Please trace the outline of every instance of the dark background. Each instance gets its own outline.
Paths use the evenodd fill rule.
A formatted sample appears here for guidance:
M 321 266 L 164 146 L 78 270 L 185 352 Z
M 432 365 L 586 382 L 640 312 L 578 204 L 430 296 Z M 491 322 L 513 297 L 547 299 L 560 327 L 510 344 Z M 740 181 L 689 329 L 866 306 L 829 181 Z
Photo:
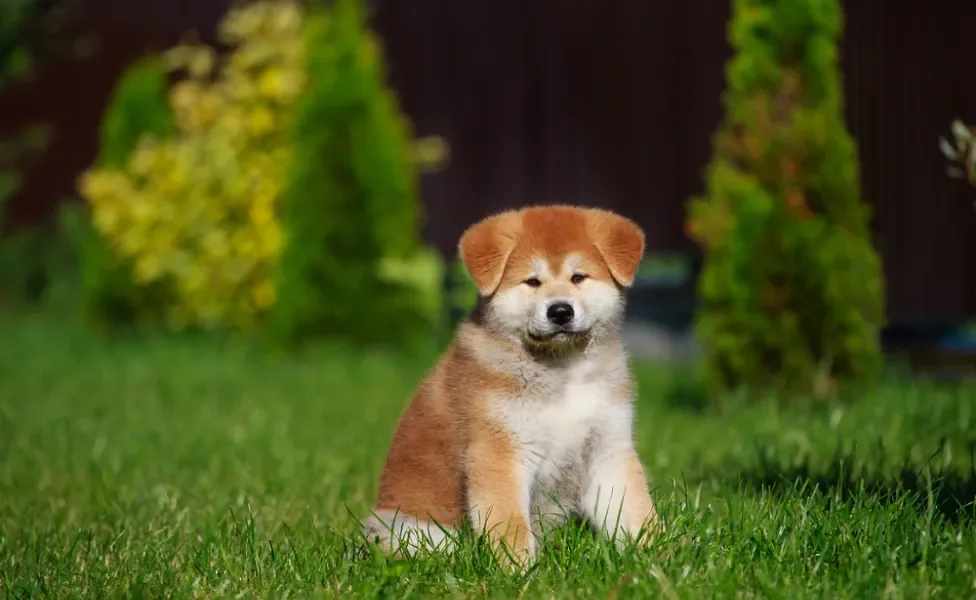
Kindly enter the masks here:
M 451 164 L 423 181 L 427 239 L 451 255 L 461 229 L 480 216 L 499 208 L 538 202 L 568 202 L 612 207 L 638 220 L 646 230 L 649 252 L 695 250 L 683 233 L 684 205 L 689 196 L 701 193 L 711 136 L 720 121 L 729 3 L 718 0 L 684 0 L 680 2 L 557 0 L 374 0 L 375 26 L 386 47 L 391 80 L 420 135 L 445 135 L 451 146 Z M 957 321 L 976 315 L 976 193 L 948 176 L 937 143 L 954 118 L 976 122 L 976 77 L 971 76 L 972 37 L 976 27 L 976 1 L 966 0 L 894 4 L 880 0 L 848 0 L 842 56 L 848 123 L 859 144 L 864 198 L 875 208 L 874 228 L 885 265 L 889 318 L 904 321 Z M 68 32 L 95 36 L 98 51 L 86 60 L 47 63 L 31 79 L 0 96 L 0 135 L 36 119 L 53 125 L 53 146 L 29 167 L 24 188 L 11 200 L 10 217 L 13 227 L 38 222 L 74 195 L 75 177 L 94 160 L 101 111 L 121 69 L 144 51 L 164 49 L 195 28 L 206 41 L 229 4 L 224 0 L 81 0 Z

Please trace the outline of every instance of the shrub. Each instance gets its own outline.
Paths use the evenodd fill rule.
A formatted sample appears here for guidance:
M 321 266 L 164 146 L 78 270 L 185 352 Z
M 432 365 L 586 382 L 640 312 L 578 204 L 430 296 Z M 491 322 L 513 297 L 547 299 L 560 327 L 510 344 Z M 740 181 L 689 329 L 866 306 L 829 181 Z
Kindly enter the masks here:
M 126 69 L 114 90 L 100 128 L 99 153 L 96 162 L 101 168 L 123 168 L 142 137 L 149 136 L 159 140 L 171 138 L 176 132 L 173 115 L 167 102 L 168 80 L 166 66 L 159 56 L 149 55 L 136 61 Z
M 446 303 L 449 314 L 449 321 L 453 325 L 468 315 L 476 307 L 479 297 L 478 288 L 460 258 L 456 258 L 450 264 L 447 274 L 449 278 L 447 282 L 448 292 L 446 298 Z
M 157 59 L 147 59 L 122 83 L 103 126 L 102 153 L 96 166 L 81 177 L 80 188 L 91 208 L 95 234 L 86 254 L 86 269 L 95 277 L 119 276 L 92 288 L 124 289 L 129 294 L 93 295 L 109 319 L 166 317 L 171 327 L 251 327 L 261 322 L 280 297 L 284 299 L 274 321 L 280 339 L 291 341 L 308 333 L 377 339 L 375 326 L 385 329 L 384 339 L 411 337 L 443 320 L 440 257 L 419 245 L 415 171 L 436 169 L 446 161 L 447 145 L 437 137 L 411 141 L 409 123 L 399 114 L 392 96 L 383 86 L 378 44 L 367 34 L 359 5 L 342 2 L 327 11 L 319 7 L 309 21 L 299 2 L 261 0 L 233 8 L 220 24 L 220 36 L 230 51 L 221 59 L 209 46 L 184 44 L 165 53 L 164 63 L 184 76 L 166 92 L 166 77 Z M 348 319 L 368 305 L 370 325 L 356 328 Z M 280 263 L 287 231 L 288 252 Z
M 164 63 L 155 56 L 146 56 L 136 61 L 122 74 L 107 107 L 100 130 L 99 151 L 96 162 L 99 168 L 109 173 L 124 169 L 141 138 L 160 141 L 170 139 L 176 131 L 172 113 L 167 102 L 167 73 Z M 82 309 L 87 319 L 100 326 L 135 322 L 141 315 L 161 313 L 163 297 L 158 289 L 145 289 L 133 284 L 131 273 L 131 264 L 115 252 L 109 242 L 90 223 L 90 219 L 82 219 L 76 223 L 72 242 L 80 252 Z M 126 199 L 116 198 L 117 203 L 125 203 Z
M 417 197 L 416 148 L 411 145 L 411 126 L 399 111 L 393 94 L 386 87 L 381 47 L 366 27 L 366 12 L 360 0 L 337 0 L 328 12 L 319 8 L 309 14 L 305 32 L 305 71 L 309 74 L 308 85 L 299 105 L 293 127 L 293 157 L 284 194 L 282 219 L 287 241 L 279 267 L 278 300 L 271 317 L 272 333 L 277 342 L 288 346 L 311 336 L 335 336 L 359 343 L 412 343 L 429 336 L 443 312 L 439 302 L 431 302 L 422 289 L 390 275 L 389 265 L 418 264 L 432 265 L 431 254 L 423 252 L 418 234 L 420 211 Z
M 44 301 L 50 286 L 60 282 L 52 278 L 67 274 L 61 265 L 71 260 L 70 254 L 64 252 L 64 246 L 58 238 L 56 230 L 49 221 L 36 226 L 20 228 L 14 231 L 6 232 L 0 240 L 0 305 L 33 305 Z
M 69 21 L 70 3 L 58 0 L 0 0 L 0 92 L 4 92 L 11 86 L 21 82 L 34 72 L 38 64 L 51 58 L 68 59 L 84 59 L 91 51 L 90 39 L 65 36 L 65 25 Z M 50 139 L 50 126 L 42 123 L 8 124 L 0 140 L 0 232 L 7 233 L 2 220 L 5 203 L 19 190 L 24 164 L 42 153 L 48 146 Z M 18 232 L 30 237 L 39 232 Z M 23 240 L 13 240 L 14 245 L 21 244 Z
M 873 382 L 882 364 L 878 334 L 884 311 L 880 261 L 869 239 L 868 210 L 859 199 L 859 171 L 856 147 L 843 122 L 837 44 L 842 18 L 837 0 L 735 0 L 729 32 L 735 53 L 727 66 L 727 87 L 724 98 L 725 118 L 713 141 L 714 156 L 707 170 L 707 193 L 690 201 L 688 232 L 703 248 L 704 263 L 698 289 L 701 302 L 696 328 L 703 345 L 705 375 L 713 393 L 744 388 L 754 391 L 823 396 Z
M 23 173 L 32 168 L 32 162 L 48 149 L 51 137 L 51 127 L 46 122 L 6 123 L 0 139 L 0 302 L 33 303 L 48 300 L 52 293 L 64 297 L 66 288 L 71 288 L 71 296 L 76 296 L 77 252 L 67 242 L 63 230 L 63 219 L 48 218 L 33 224 L 7 222 L 5 210 L 11 199 L 20 191 Z M 71 17 L 71 3 L 58 0 L 0 0 L 0 93 L 23 82 L 42 65 L 52 59 L 60 61 L 85 59 L 93 49 L 90 38 L 76 36 L 65 29 Z
M 72 316 L 78 305 L 78 297 L 81 260 L 78 250 L 81 246 L 78 242 L 80 232 L 88 233 L 87 220 L 79 210 L 79 203 L 65 202 L 60 204 L 54 216 L 29 227 L 20 227 L 4 235 L 0 247 L 0 305 L 20 306 L 26 308 L 40 304 L 58 311 L 65 316 Z
M 49 20 L 47 13 L 50 7 L 34 0 L 0 1 L 0 91 L 5 91 L 30 71 L 36 42 L 27 35 L 34 21 L 44 22 Z M 35 123 L 18 131 L 5 133 L 0 139 L 0 233 L 7 233 L 3 220 L 5 205 L 21 186 L 21 169 L 23 160 L 39 153 L 47 146 L 49 134 L 46 128 Z M 6 287 L 12 278 L 2 277 L 0 287 Z M 12 242 L 14 246 L 22 245 L 23 241 L 19 239 Z
M 222 61 L 209 46 L 183 44 L 166 53 L 170 68 L 183 71 L 186 77 L 170 88 L 168 100 L 175 120 L 176 136 L 164 139 L 144 132 L 134 136 L 128 124 L 108 120 L 105 130 L 120 138 L 136 140 L 135 148 L 127 154 L 121 147 L 117 155 L 126 157 L 123 166 L 107 165 L 84 174 L 80 189 L 91 205 L 96 229 L 114 254 L 129 267 L 133 283 L 144 295 L 162 302 L 167 321 L 173 328 L 235 326 L 248 329 L 275 301 L 273 273 L 281 246 L 281 233 L 276 215 L 280 186 L 289 156 L 287 129 L 294 105 L 304 86 L 301 59 L 302 11 L 297 3 L 266 0 L 231 9 L 220 24 L 221 40 L 233 49 Z M 143 90 L 157 89 L 158 78 L 146 76 L 139 80 Z M 155 307 L 139 306 L 138 314 Z M 147 125 L 162 123 L 146 118 Z

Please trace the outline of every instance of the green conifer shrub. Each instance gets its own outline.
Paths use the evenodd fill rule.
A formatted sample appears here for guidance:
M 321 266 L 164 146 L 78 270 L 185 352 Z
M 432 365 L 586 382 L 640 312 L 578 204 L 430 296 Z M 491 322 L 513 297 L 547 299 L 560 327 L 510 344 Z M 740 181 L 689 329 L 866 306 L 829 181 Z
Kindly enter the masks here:
M 362 0 L 337 0 L 326 7 L 311 5 L 305 29 L 306 90 L 296 110 L 290 171 L 283 194 L 281 218 L 285 245 L 280 261 L 276 288 L 278 297 L 269 319 L 269 335 L 281 345 L 292 345 L 313 337 L 331 337 L 359 344 L 413 344 L 431 336 L 443 314 L 418 287 L 394 275 L 405 271 L 404 263 L 431 264 L 419 237 L 420 204 L 411 128 L 388 87 L 381 47 L 368 29 Z
M 839 0 L 734 0 L 729 32 L 734 51 L 726 69 L 725 118 L 713 140 L 713 157 L 706 171 L 707 193 L 690 201 L 687 232 L 704 250 L 704 265 L 697 289 L 701 302 L 695 330 L 703 346 L 705 379 L 716 398 L 731 390 L 749 390 L 754 397 L 768 393 L 824 397 L 872 384 L 883 364 L 878 335 L 884 319 L 883 284 L 880 258 L 871 244 L 868 207 L 861 201 L 857 149 L 844 123 L 841 81 L 838 66 L 838 38 L 843 27 Z

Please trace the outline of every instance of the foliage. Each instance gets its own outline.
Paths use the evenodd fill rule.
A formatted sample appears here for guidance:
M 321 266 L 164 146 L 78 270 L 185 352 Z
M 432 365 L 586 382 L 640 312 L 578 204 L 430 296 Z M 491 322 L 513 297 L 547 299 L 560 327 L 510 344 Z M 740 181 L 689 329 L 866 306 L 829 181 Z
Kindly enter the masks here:
M 4 206 L 19 189 L 22 182 L 21 171 L 23 161 L 36 157 L 47 148 L 50 138 L 50 131 L 47 126 L 40 124 L 32 124 L 10 136 L 0 138 L 0 232 L 4 227 Z
M 38 63 L 53 58 L 83 59 L 93 51 L 90 38 L 62 35 L 74 0 L 0 0 L 0 92 L 4 92 L 33 73 Z M 0 232 L 2 228 L 3 206 L 20 187 L 22 170 L 26 161 L 33 159 L 47 148 L 50 137 L 49 126 L 41 123 L 26 123 L 0 139 Z
M 65 251 L 65 246 L 55 239 L 56 223 L 48 222 L 37 226 L 12 228 L 5 218 L 6 205 L 21 187 L 24 164 L 40 155 L 48 146 L 50 139 L 50 127 L 39 123 L 26 123 L 11 133 L 0 138 L 0 300 L 6 303 L 35 302 L 44 296 L 53 276 L 62 272 L 61 264 L 71 258 Z M 0 92 L 6 91 L 14 84 L 29 74 L 33 63 L 53 46 L 63 16 L 59 2 L 41 2 L 34 0 L 0 0 Z
M 789 397 L 796 394 L 822 396 L 871 384 L 881 364 L 878 334 L 884 314 L 880 260 L 870 242 L 867 207 L 860 202 L 858 151 L 843 122 L 841 85 L 837 65 L 837 39 L 841 30 L 842 14 L 837 0 L 735 0 L 730 35 L 735 52 L 727 67 L 724 122 L 714 139 L 714 156 L 707 170 L 707 194 L 691 200 L 687 231 L 703 247 L 704 263 L 699 285 L 701 307 L 696 328 L 704 347 L 706 376 L 713 393 L 743 387 L 757 392 L 779 390 Z
M 167 68 L 159 58 L 151 55 L 137 60 L 123 72 L 106 109 L 100 132 L 99 154 L 96 159 L 97 169 L 107 173 L 115 173 L 126 169 L 130 157 L 142 138 L 154 142 L 170 139 L 176 132 L 173 113 L 167 102 Z M 157 315 L 161 312 L 165 296 L 158 287 L 144 288 L 133 283 L 131 262 L 116 252 L 110 241 L 90 222 L 97 206 L 88 197 L 89 203 L 81 211 L 86 218 L 73 229 L 73 242 L 81 256 L 81 299 L 85 316 L 93 323 L 105 327 L 121 323 L 131 323 L 148 314 Z M 82 194 L 93 192 L 85 187 L 93 182 L 98 185 L 101 175 L 86 174 L 82 181 Z M 128 198 L 114 198 L 119 205 L 129 208 Z
M 445 139 L 439 136 L 428 136 L 415 139 L 412 146 L 411 159 L 421 173 L 435 173 L 444 169 L 449 161 L 450 149 Z
M 31 74 L 37 63 L 49 58 L 85 58 L 92 49 L 91 40 L 85 37 L 69 36 L 64 35 L 71 9 L 76 7 L 75 0 L 0 0 L 0 89 Z
M 78 287 L 79 260 L 74 242 L 77 228 L 80 223 L 79 216 L 72 205 L 65 203 L 60 207 L 56 219 L 49 219 L 31 227 L 22 227 L 6 232 L 0 244 L 0 303 L 9 306 L 30 306 L 43 305 L 67 309 L 75 306 Z
M 465 316 L 473 310 L 478 302 L 479 296 L 477 287 L 463 263 L 459 257 L 450 263 L 448 271 L 449 283 L 449 291 L 446 301 L 448 310 L 455 314 L 457 318 Z
M 99 167 L 111 169 L 125 168 L 132 151 L 136 148 L 141 137 L 146 136 L 161 140 L 171 138 L 176 132 L 173 113 L 166 100 L 168 85 L 166 64 L 156 55 L 148 55 L 136 61 L 126 69 L 114 91 L 100 129 L 100 142 L 97 163 Z
M 98 339 L 48 316 L 0 314 L 0 499 L 0 595 L 16 598 L 220 597 L 557 598 L 727 598 L 739 596 L 778 598 L 971 598 L 976 562 L 975 484 L 969 447 L 976 424 L 976 387 L 908 381 L 886 383 L 854 405 L 817 411 L 782 410 L 770 405 L 728 407 L 720 413 L 697 413 L 669 401 L 679 373 L 638 364 L 635 445 L 651 476 L 653 493 L 668 528 L 652 549 L 617 548 L 573 525 L 557 529 L 543 545 L 539 567 L 523 578 L 496 567 L 484 548 L 466 540 L 457 553 L 389 561 L 364 549 L 355 521 L 370 511 L 389 437 L 410 391 L 430 364 L 431 354 L 388 356 L 316 347 L 303 356 L 280 356 L 202 336 L 178 338 Z
M 413 343 L 426 337 L 443 313 L 414 286 L 383 276 L 384 265 L 415 261 L 431 265 L 420 245 L 415 153 L 410 125 L 399 111 L 394 96 L 386 86 L 381 45 L 366 27 L 366 12 L 360 0 L 337 0 L 328 12 L 320 9 L 310 12 L 305 31 L 305 69 L 310 76 L 293 124 L 293 159 L 284 193 L 282 220 L 287 239 L 279 270 L 278 299 L 271 318 L 272 334 L 279 344 L 291 345 L 313 336 L 333 336 L 359 343 Z
M 33 0 L 0 0 L 0 91 L 4 91 L 13 83 L 29 72 L 32 59 L 32 48 L 27 33 L 30 24 L 45 15 L 40 2 Z M 49 133 L 45 127 L 33 124 L 10 136 L 0 138 L 0 232 L 4 232 L 4 206 L 19 188 L 21 183 L 19 164 L 23 159 L 37 154 L 47 146 Z M 12 279 L 3 276 L 0 287 L 7 287 Z M 21 244 L 23 240 L 19 239 L 12 244 Z
M 30 60 L 29 48 L 22 43 L 22 33 L 34 10 L 36 10 L 39 2 L 33 1 L 9 0 L 0 0 L 0 87 L 23 74 L 27 70 Z
M 435 330 L 444 325 L 445 300 L 443 286 L 446 268 L 441 255 L 434 249 L 426 247 L 418 247 L 415 251 L 405 257 L 389 256 L 381 258 L 377 271 L 378 280 L 387 285 L 391 285 L 401 290 L 406 290 L 417 314 L 424 317 L 423 323 Z
M 971 185 L 976 186 L 976 129 L 967 127 L 962 121 L 957 120 L 952 123 L 953 143 L 951 143 L 944 138 L 940 138 L 940 147 L 944 155 L 952 164 L 947 167 L 947 172 L 950 177 L 967 180 Z
M 132 267 L 134 283 L 142 289 L 156 288 L 151 297 L 166 299 L 165 316 L 172 327 L 233 325 L 248 329 L 274 302 L 273 270 L 281 247 L 281 233 L 276 215 L 280 186 L 289 156 L 287 130 L 293 107 L 303 88 L 301 53 L 302 10 L 297 3 L 266 0 L 231 9 L 220 24 L 220 40 L 233 48 L 227 57 L 219 61 L 212 47 L 184 44 L 167 52 L 170 68 L 185 70 L 186 78 L 173 85 L 168 96 L 178 135 L 165 140 L 143 132 L 122 168 L 103 167 L 85 173 L 80 190 L 92 206 L 95 226 L 116 255 Z M 115 126 L 110 119 L 105 130 L 130 140 L 128 121 Z M 159 79 L 147 76 L 139 82 L 145 91 L 157 90 Z M 147 118 L 145 125 L 165 130 L 164 121 Z
M 102 128 L 102 149 L 97 165 L 82 176 L 79 187 L 91 208 L 96 235 L 86 246 L 86 271 L 90 289 L 125 292 L 92 294 L 109 321 L 164 315 L 171 327 L 231 327 L 247 329 L 260 324 L 281 295 L 285 306 L 276 313 L 279 330 L 342 335 L 351 332 L 307 323 L 312 314 L 295 308 L 314 304 L 361 307 L 364 301 L 395 308 L 372 315 L 409 335 L 421 326 L 434 326 L 443 313 L 440 285 L 431 283 L 442 269 L 437 256 L 418 244 L 414 171 L 436 169 L 446 162 L 449 149 L 439 137 L 413 140 L 388 91 L 382 87 L 378 47 L 365 31 L 352 56 L 361 62 L 347 65 L 331 32 L 335 23 L 363 27 L 342 4 L 307 20 L 300 3 L 262 0 L 232 8 L 220 25 L 221 41 L 231 49 L 222 59 L 210 46 L 183 44 L 165 53 L 165 63 L 185 76 L 168 90 L 159 59 L 149 58 L 134 67 L 120 85 Z M 355 266 L 346 278 L 320 277 L 319 259 Z M 320 183 L 318 170 L 351 178 L 331 194 Z M 352 246 L 334 240 L 351 238 L 357 226 L 369 225 Z M 344 254 L 322 259 L 323 244 L 336 246 Z M 286 236 L 289 248 L 280 279 L 276 276 Z M 334 238 L 319 239 L 330 227 Z M 300 111 L 299 123 L 291 123 L 296 110 Z M 331 172 L 329 163 L 344 165 Z M 285 223 L 279 216 L 287 204 Z

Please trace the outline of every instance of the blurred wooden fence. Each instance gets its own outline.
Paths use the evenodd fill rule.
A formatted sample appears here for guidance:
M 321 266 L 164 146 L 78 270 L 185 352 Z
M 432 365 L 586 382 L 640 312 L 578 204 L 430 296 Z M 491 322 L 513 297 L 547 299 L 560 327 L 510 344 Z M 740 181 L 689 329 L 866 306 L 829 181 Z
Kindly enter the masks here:
M 682 231 L 684 200 L 703 191 L 702 172 L 709 155 L 710 136 L 720 120 L 729 3 L 718 0 L 686 0 L 682 2 L 515 0 L 472 1 L 444 0 L 373 0 L 376 27 L 385 41 L 393 82 L 420 135 L 443 134 L 453 146 L 450 167 L 425 179 L 426 237 L 450 254 L 463 227 L 490 211 L 531 202 L 572 202 L 613 207 L 637 219 L 646 228 L 650 251 L 693 249 Z M 890 317 L 902 319 L 956 319 L 976 314 L 976 192 L 946 177 L 936 140 L 957 116 L 976 123 L 976 78 L 968 74 L 971 34 L 976 28 L 976 1 L 964 0 L 904 5 L 848 0 L 843 55 L 848 121 L 860 145 L 864 196 L 875 208 L 874 226 L 885 261 Z M 30 173 L 26 188 L 14 203 L 15 216 L 22 221 L 47 214 L 58 201 L 72 193 L 75 174 L 92 160 L 101 109 L 118 70 L 140 50 L 172 43 L 189 27 L 209 32 L 227 4 L 227 0 L 85 0 L 81 28 L 99 32 L 102 51 L 84 64 L 47 68 L 36 83 L 0 99 L 3 130 L 30 117 L 53 121 L 58 135 L 54 149 Z

